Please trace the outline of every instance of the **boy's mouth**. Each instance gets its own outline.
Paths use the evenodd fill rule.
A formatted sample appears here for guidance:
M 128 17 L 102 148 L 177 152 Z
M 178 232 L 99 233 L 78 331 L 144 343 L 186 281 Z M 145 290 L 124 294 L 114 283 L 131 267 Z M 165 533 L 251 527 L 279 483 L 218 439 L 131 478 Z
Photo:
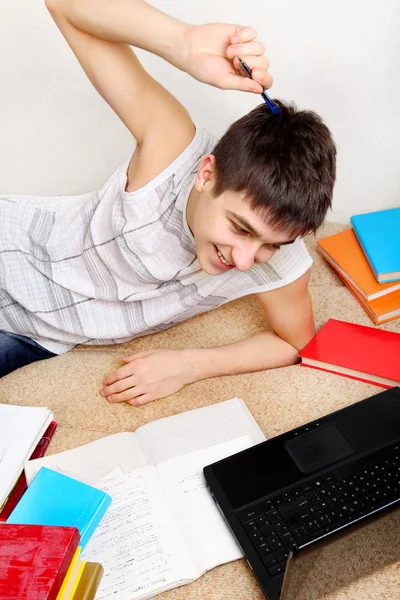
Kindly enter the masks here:
M 217 258 L 218 267 L 220 265 L 221 265 L 226 269 L 234 268 L 235 264 L 229 263 L 217 246 L 214 245 Z

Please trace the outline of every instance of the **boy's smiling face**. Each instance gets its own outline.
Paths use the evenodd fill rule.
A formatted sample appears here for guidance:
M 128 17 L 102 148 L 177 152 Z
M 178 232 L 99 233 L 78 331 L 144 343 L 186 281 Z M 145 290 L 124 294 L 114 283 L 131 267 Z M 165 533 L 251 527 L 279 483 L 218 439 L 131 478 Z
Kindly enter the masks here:
M 226 191 L 216 198 L 212 193 L 214 182 L 213 177 L 214 163 L 212 155 L 207 155 L 202 160 L 187 206 L 187 222 L 195 238 L 197 257 L 201 268 L 210 275 L 219 275 L 236 267 L 240 271 L 248 271 L 254 263 L 266 263 L 280 247 L 294 241 L 293 234 L 282 230 L 277 230 L 269 226 L 250 206 L 245 197 L 245 192 L 238 192 Z

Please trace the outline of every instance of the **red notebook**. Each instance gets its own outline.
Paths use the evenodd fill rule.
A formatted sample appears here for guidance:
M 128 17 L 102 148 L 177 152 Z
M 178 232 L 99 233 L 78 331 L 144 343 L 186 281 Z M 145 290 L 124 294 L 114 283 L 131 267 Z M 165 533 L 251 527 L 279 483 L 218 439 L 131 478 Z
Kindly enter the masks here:
M 399 385 L 400 381 L 400 334 L 379 329 L 341 321 L 330 319 L 326 323 L 303 350 L 299 354 L 302 360 L 301 365 L 320 369 L 388 388 Z
M 74 527 L 64 527 L 28 525 L 1 524 L 0 529 L 0 600 L 55 600 L 80 541 L 79 530 Z
M 27 484 L 24 472 L 22 472 L 0 513 L 0 523 L 6 521 L 17 504 L 26 490 L 27 488 Z M 30 460 L 43 457 L 49 445 L 58 424 L 56 421 L 52 421 L 49 425 L 35 449 L 30 457 Z

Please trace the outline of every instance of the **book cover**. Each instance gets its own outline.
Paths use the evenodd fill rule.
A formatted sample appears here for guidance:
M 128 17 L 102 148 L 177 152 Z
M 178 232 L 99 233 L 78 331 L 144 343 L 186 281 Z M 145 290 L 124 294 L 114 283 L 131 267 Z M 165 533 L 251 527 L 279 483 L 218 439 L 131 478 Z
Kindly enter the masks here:
M 5 522 L 23 495 L 27 488 L 27 484 L 25 474 L 26 473 L 22 472 L 4 505 L 0 512 L 0 522 Z M 43 457 L 50 443 L 58 424 L 56 421 L 52 421 L 44 433 L 42 437 L 29 459 L 31 460 Z
M 378 283 L 352 228 L 328 237 L 318 240 L 318 250 L 331 266 L 363 296 L 368 301 L 374 300 L 400 290 L 400 282 Z
M 80 538 L 77 528 L 73 527 L 53 527 L 37 525 L 3 524 L 0 528 L 0 600 L 56 600 L 59 591 L 78 546 Z
M 102 578 L 104 570 L 101 564 L 94 562 L 86 562 L 78 584 L 72 598 L 74 600 L 95 600 L 96 593 Z
M 8 519 L 6 523 L 20 523 L 77 527 L 80 533 L 81 539 L 80 546 L 84 547 L 106 511 L 111 502 L 111 497 L 103 491 L 50 469 L 42 467 Z
M 400 245 L 399 241 L 400 223 L 400 207 L 391 209 L 362 214 L 351 217 L 351 222 L 358 239 L 373 271 L 378 282 L 384 282 L 400 280 Z
M 330 319 L 299 354 L 302 360 L 301 365 L 317 368 L 388 388 L 392 387 L 400 382 L 400 334 L 361 325 Z
M 346 286 L 367 313 L 373 322 L 378 325 L 395 319 L 400 317 L 400 289 L 398 291 L 376 299 L 371 301 L 367 301 L 364 296 L 359 293 L 357 289 L 338 272 L 338 274 Z

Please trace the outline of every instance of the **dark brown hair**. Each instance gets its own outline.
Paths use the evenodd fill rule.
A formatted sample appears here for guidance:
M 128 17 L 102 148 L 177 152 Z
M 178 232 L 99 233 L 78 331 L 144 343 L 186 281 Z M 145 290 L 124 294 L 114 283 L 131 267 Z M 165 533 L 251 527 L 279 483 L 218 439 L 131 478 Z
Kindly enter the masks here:
M 271 226 L 279 230 L 286 229 L 297 235 L 303 235 L 316 230 L 322 223 L 331 204 L 336 172 L 336 149 L 330 131 L 317 114 L 311 111 L 298 110 L 294 105 L 287 105 L 280 101 L 274 100 L 282 112 L 278 116 L 271 113 L 265 104 L 259 106 L 231 125 L 215 147 L 212 153 L 216 157 L 214 194 L 218 196 L 225 191 L 246 192 L 246 197 L 252 209 L 261 214 Z

